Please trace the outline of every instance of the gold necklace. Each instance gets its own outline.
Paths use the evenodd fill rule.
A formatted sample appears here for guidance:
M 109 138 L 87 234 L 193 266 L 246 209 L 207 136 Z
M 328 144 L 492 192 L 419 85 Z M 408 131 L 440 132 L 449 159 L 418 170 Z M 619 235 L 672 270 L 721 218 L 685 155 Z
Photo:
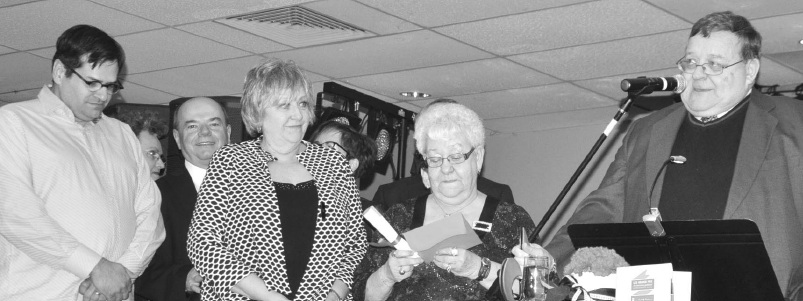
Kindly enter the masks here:
M 442 207 L 438 198 L 433 195 L 433 199 L 435 203 L 441 210 L 444 214 L 443 215 L 444 217 L 448 217 L 456 213 L 461 211 L 474 202 L 477 198 L 477 196 L 476 196 L 469 202 L 458 209 L 450 213 L 449 213 Z

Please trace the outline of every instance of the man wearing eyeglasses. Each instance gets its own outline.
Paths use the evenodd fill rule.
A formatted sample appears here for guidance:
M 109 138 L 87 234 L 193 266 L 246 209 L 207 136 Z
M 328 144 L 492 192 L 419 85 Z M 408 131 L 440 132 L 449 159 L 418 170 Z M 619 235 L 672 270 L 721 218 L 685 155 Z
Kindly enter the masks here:
M 173 114 L 173 136 L 184 159 L 183 164 L 171 164 L 165 175 L 156 182 L 161 192 L 163 202 L 161 207 L 166 233 L 164 243 L 160 246 L 147 269 L 136 281 L 136 290 L 137 300 L 166 301 L 191 300 L 199 300 L 201 277 L 190 261 L 187 250 L 187 236 L 199 188 L 214 153 L 229 142 L 231 130 L 223 105 L 207 97 L 195 97 L 182 102 Z
M 633 122 L 616 156 L 598 190 L 594 191 L 577 207 L 577 211 L 545 249 L 564 265 L 574 249 L 566 231 L 568 224 L 592 223 L 641 222 L 644 215 L 656 207 L 664 220 L 751 219 L 758 225 L 781 289 L 785 297 L 795 300 L 803 299 L 803 179 L 802 151 L 803 147 L 803 102 L 781 97 L 770 97 L 753 88 L 760 68 L 761 37 L 746 18 L 725 11 L 707 15 L 694 24 L 683 56 L 677 63 L 688 85 L 681 95 L 682 103 L 676 104 Z M 685 164 L 668 164 L 662 177 L 659 171 L 671 155 L 687 157 Z M 652 192 L 652 181 L 658 179 Z
M 51 83 L 42 88 L 36 99 L 12 104 L 0 108 L 0 142 L 0 234 L 0 300 L 101 300 L 116 301 L 129 299 L 133 280 L 140 274 L 165 236 L 159 210 L 161 199 L 157 187 L 153 181 L 136 137 L 127 124 L 101 114 L 113 94 L 123 88 L 117 77 L 125 62 L 121 45 L 100 29 L 87 25 L 77 25 L 65 31 L 57 40 L 56 52 L 52 61 Z

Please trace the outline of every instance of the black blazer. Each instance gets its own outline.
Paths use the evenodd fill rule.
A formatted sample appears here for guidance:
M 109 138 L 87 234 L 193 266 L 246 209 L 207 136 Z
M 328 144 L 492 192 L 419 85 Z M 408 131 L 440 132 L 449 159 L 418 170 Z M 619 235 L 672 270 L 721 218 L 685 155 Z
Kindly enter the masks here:
M 156 182 L 161 192 L 162 200 L 161 210 L 166 234 L 165 240 L 157 250 L 149 265 L 140 277 L 136 279 L 135 290 L 137 300 L 167 301 L 180 300 L 200 300 L 200 294 L 185 294 L 185 283 L 187 275 L 193 267 L 189 259 L 187 249 L 188 232 L 197 197 L 197 193 L 191 177 L 183 163 L 172 166 L 164 177 L 160 178 Z
M 373 199 L 373 203 L 379 207 L 380 211 L 383 211 L 395 204 L 402 201 L 431 193 L 424 185 L 420 176 L 413 176 L 395 181 L 391 183 L 380 185 L 377 190 Z M 483 177 L 479 176 L 477 182 L 477 187 L 480 192 L 504 202 L 514 204 L 514 201 L 511 188 L 507 185 L 494 182 Z

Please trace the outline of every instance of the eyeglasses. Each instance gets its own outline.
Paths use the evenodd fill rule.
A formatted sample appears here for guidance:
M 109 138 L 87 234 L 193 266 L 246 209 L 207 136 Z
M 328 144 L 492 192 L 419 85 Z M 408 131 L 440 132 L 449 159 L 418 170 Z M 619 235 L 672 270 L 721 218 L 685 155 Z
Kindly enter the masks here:
M 475 149 L 473 146 L 468 153 L 459 153 L 450 155 L 445 158 L 452 164 L 459 164 L 465 162 L 471 155 Z M 428 168 L 434 168 L 442 166 L 444 159 L 443 157 L 424 157 Z
M 745 61 L 744 59 L 729 65 L 725 66 L 721 64 L 713 62 L 706 63 L 702 64 L 698 64 L 696 60 L 692 59 L 685 59 L 681 58 L 676 64 L 681 71 L 688 74 L 694 73 L 698 66 L 703 67 L 704 74 L 711 75 L 718 75 L 722 73 L 725 69 Z
M 328 148 L 337 150 L 338 148 L 342 150 L 346 155 L 346 158 L 351 158 L 351 156 L 349 152 L 342 146 L 336 142 L 332 141 L 327 141 L 320 143 L 315 143 L 317 144 Z
M 145 153 L 154 160 L 162 160 L 162 162 L 166 162 L 166 158 L 160 153 L 156 151 L 152 150 L 148 151 Z
M 122 84 L 118 81 L 110 83 L 103 84 L 102 82 L 97 80 L 89 81 L 79 74 L 75 69 L 67 67 L 68 69 L 72 70 L 73 74 L 77 75 L 87 86 L 89 91 L 94 92 L 98 91 L 103 87 L 107 88 L 107 93 L 114 94 L 118 92 L 124 88 Z

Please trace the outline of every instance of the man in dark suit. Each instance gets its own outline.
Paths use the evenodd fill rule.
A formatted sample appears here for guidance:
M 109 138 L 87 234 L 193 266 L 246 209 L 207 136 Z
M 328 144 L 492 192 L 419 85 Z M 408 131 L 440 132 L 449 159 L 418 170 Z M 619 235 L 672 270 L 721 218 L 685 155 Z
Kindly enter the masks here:
M 395 181 L 391 183 L 380 185 L 371 201 L 381 210 L 385 210 L 395 204 L 402 201 L 424 195 L 429 194 L 430 190 L 424 184 L 420 175 L 424 162 L 420 155 L 417 151 L 414 156 L 411 171 L 412 176 Z M 477 182 L 477 188 L 480 192 L 504 202 L 514 203 L 514 200 L 511 188 L 507 185 L 494 182 L 479 175 Z
M 577 208 L 576 212 L 545 249 L 560 263 L 566 263 L 574 249 L 566 231 L 568 224 L 638 222 L 653 208 L 659 209 L 664 220 L 733 219 L 750 219 L 756 223 L 761 233 L 781 289 L 785 297 L 794 300 L 803 299 L 803 167 L 800 162 L 803 151 L 803 102 L 781 97 L 766 96 L 753 89 L 760 65 L 761 38 L 746 18 L 727 12 L 706 15 L 693 26 L 684 56 L 678 63 L 688 86 L 681 94 L 682 104 L 676 104 L 633 122 L 599 188 L 588 196 Z M 662 181 L 656 181 L 654 192 L 650 194 L 652 183 L 669 157 L 676 155 L 687 156 L 686 164 L 668 165 Z
M 143 274 L 136 280 L 135 291 L 138 300 L 164 301 L 185 300 L 199 300 L 201 277 L 189 260 L 187 250 L 187 235 L 199 188 L 213 154 L 224 145 L 229 143 L 231 128 L 227 120 L 224 109 L 220 104 L 209 98 L 199 97 L 187 100 L 178 107 L 173 116 L 173 135 L 185 160 L 183 165 L 174 165 L 168 169 L 166 175 L 157 181 L 163 199 L 161 209 L 167 235 L 163 243 L 156 252 L 150 264 Z

